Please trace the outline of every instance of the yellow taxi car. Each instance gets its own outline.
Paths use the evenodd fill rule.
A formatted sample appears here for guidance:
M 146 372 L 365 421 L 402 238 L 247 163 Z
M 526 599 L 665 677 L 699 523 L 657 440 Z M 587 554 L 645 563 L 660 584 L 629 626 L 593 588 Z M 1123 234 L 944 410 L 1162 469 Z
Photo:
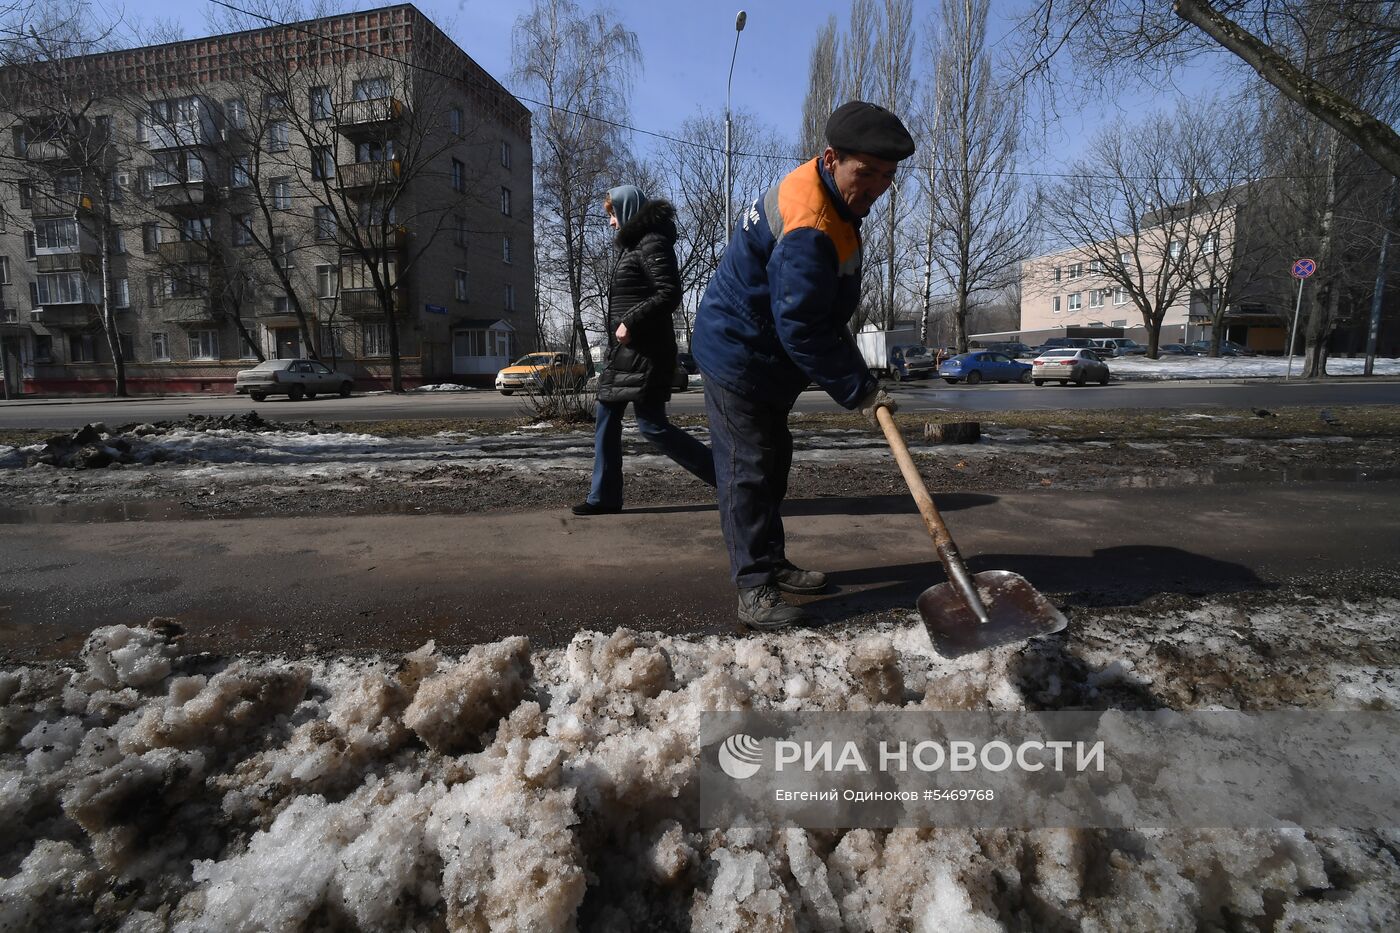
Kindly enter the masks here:
M 517 391 L 528 391 L 549 393 L 561 388 L 581 388 L 586 384 L 589 374 L 587 366 L 564 353 L 547 351 L 526 354 L 497 373 L 494 387 L 507 397 Z

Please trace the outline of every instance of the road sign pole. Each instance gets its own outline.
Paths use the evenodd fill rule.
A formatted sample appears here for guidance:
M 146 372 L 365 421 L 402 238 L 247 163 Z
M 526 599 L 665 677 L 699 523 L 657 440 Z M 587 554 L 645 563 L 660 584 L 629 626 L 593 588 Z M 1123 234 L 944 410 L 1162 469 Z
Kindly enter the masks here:
M 1286 379 L 1291 378 L 1292 360 L 1296 338 L 1296 333 L 1301 305 L 1302 292 L 1305 278 L 1298 277 L 1298 290 L 1297 301 L 1295 305 L 1295 313 L 1290 331 L 1289 342 L 1287 349 L 1288 359 Z

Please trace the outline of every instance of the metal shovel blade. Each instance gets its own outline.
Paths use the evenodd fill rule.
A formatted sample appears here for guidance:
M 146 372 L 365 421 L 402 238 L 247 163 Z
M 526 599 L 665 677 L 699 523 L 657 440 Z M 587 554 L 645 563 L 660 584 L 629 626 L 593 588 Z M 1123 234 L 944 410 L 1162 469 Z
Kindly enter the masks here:
M 1023 577 L 1015 572 L 994 570 L 975 573 L 972 578 L 987 612 L 988 622 L 983 624 L 970 609 L 961 594 L 949 583 L 938 584 L 925 590 L 918 599 L 918 608 L 936 650 L 945 657 L 952 658 L 998 646 L 1060 631 L 1068 625 L 1066 617 Z

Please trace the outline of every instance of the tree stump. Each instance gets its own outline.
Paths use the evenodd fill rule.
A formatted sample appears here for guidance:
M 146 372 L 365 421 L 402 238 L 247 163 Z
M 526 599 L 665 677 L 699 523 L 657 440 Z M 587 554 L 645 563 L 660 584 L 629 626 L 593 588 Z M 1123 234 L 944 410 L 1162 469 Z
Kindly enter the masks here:
M 926 423 L 924 431 L 925 441 L 929 443 L 948 444 L 963 444 L 978 443 L 981 437 L 980 422 L 955 422 L 938 424 Z

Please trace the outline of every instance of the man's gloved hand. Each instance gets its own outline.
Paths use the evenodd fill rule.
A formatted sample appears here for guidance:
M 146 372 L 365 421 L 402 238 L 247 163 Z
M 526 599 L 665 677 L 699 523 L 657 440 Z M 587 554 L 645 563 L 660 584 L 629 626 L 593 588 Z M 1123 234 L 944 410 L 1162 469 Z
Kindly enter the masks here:
M 858 403 L 858 408 L 861 412 L 874 427 L 879 429 L 880 425 L 875 411 L 881 407 L 887 408 L 890 412 L 898 411 L 897 402 L 886 392 L 878 386 Z

